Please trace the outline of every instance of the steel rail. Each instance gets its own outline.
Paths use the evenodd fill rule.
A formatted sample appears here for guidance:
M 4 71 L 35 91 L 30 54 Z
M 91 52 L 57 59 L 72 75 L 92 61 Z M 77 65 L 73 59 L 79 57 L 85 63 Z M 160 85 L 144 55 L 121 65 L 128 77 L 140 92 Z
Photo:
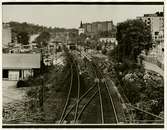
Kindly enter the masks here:
M 77 81 L 78 85 L 77 84 L 78 88 L 77 91 L 78 89 L 77 95 L 77 99 L 76 103 L 77 101 L 76 108 L 74 118 L 74 123 L 76 123 L 77 116 L 79 104 L 80 92 L 80 76 L 78 71 L 78 67 L 76 62 L 74 58 L 75 57 L 71 55 L 73 59 L 73 63 L 74 63 L 76 69 L 77 77 L 78 81 L 77 79 L 78 83 Z
M 103 125 L 104 123 L 104 115 L 103 108 L 102 97 L 99 83 L 98 82 L 98 86 L 99 98 L 100 102 L 101 114 L 101 121 Z
M 120 87 L 121 91 L 123 96 L 126 101 L 123 100 L 123 97 L 122 99 L 124 104 L 130 103 L 130 102 L 126 96 L 124 92 L 124 91 L 123 87 Z M 130 122 L 133 122 L 134 119 L 133 112 L 130 110 L 129 109 L 130 113 L 128 113 L 129 117 L 131 118 Z M 117 77 L 116 79 L 121 86 L 121 84 L 120 82 Z M 111 78 L 110 75 L 109 73 L 109 78 Z M 131 113 L 132 116 L 130 116 Z M 125 83 L 124 84 L 125 86 Z M 128 103 L 125 103 L 126 102 Z
M 116 122 L 118 123 L 119 121 L 118 122 L 118 117 L 116 112 L 115 105 L 114 105 L 112 97 L 109 91 L 109 89 L 106 83 L 106 81 L 104 81 L 105 86 L 107 90 L 108 95 L 110 99 L 111 105 L 113 109 Z M 104 78 L 102 74 L 99 70 L 97 70 L 101 76 L 103 78 Z M 93 63 L 96 67 L 97 68 L 99 67 L 93 62 Z
M 98 92 L 97 90 L 90 98 L 87 103 L 83 106 L 79 114 L 78 113 L 77 121 L 79 119 L 84 110 L 87 106 L 87 104 L 88 106 L 90 102 L 91 102 Z
M 74 118 L 74 122 L 75 124 L 78 118 L 77 117 L 77 116 L 79 104 L 84 97 L 94 88 L 95 88 L 95 84 L 93 87 L 89 88 L 87 92 L 83 95 L 80 97 L 80 81 L 78 69 L 76 62 L 73 55 L 71 54 L 72 61 L 75 66 L 77 74 L 78 84 L 78 97 L 77 101 L 70 109 L 65 115 L 65 113 L 67 110 L 68 105 L 68 101 L 67 101 L 62 114 L 61 116 L 60 123 L 64 121 L 68 115 L 72 110 L 76 105 L 76 108 Z M 71 91 L 71 88 L 69 92 L 67 99 L 68 98 L 67 100 L 69 100 Z M 72 70 L 72 66 L 71 64 L 71 68 Z M 72 86 L 72 85 L 73 84 L 69 85 Z M 71 73 L 73 74 L 72 71 Z M 72 79 L 71 80 L 72 82 Z
M 72 88 L 73 80 L 73 73 L 72 64 L 71 66 L 71 75 L 70 86 L 68 94 L 64 108 L 62 113 L 61 116 L 59 123 L 59 124 L 62 123 L 62 119 L 64 115 L 68 105 L 71 92 Z
M 119 98 L 122 103 L 123 107 L 123 109 L 127 109 L 126 104 L 125 106 L 125 102 L 121 95 L 119 91 L 115 86 L 115 85 L 112 80 L 110 80 L 112 84 L 114 87 L 113 87 L 117 93 L 117 94 Z M 126 122 L 127 122 L 124 110 L 123 112 L 124 118 Z M 130 116 L 128 112 L 129 118 Z M 110 78 L 110 77 L 109 76 L 109 78 Z
M 106 82 L 104 82 L 106 88 L 109 96 L 110 97 L 110 101 L 112 105 L 112 107 L 114 111 L 114 115 L 117 123 L 119 123 L 118 117 L 116 112 L 115 105 L 114 105 L 112 97 L 110 91 L 109 93 L 109 89 L 108 86 Z
M 79 115 L 78 113 L 78 109 L 79 103 L 84 96 L 88 94 L 89 91 L 86 92 L 81 98 L 79 97 L 80 91 L 80 86 L 79 75 L 76 63 L 74 57 L 73 58 L 73 62 L 76 68 L 78 81 L 78 98 L 76 103 L 71 107 L 69 112 L 63 117 L 64 114 L 66 110 L 65 108 L 63 115 L 62 113 L 61 122 L 65 120 L 65 119 L 75 106 L 76 104 L 76 109 L 74 118 L 74 122 L 76 122 L 76 120 L 78 120 L 86 107 L 91 101 L 95 96 L 98 92 L 100 104 L 101 116 L 101 121 L 103 125 L 104 121 L 104 113 L 103 106 L 102 95 L 100 86 L 99 81 L 97 85 L 98 91 L 93 94 L 89 100 L 84 106 L 79 113 Z M 112 97 L 111 97 L 108 86 L 107 85 L 105 81 L 104 84 L 105 82 L 105 86 L 107 90 L 110 100 L 111 103 L 114 111 L 115 119 L 116 117 L 116 121 L 118 124 L 118 119 L 115 108 Z M 94 72 L 97 79 L 98 79 L 99 76 L 100 79 L 100 76 L 101 75 L 102 78 L 103 76 L 100 71 L 96 70 Z M 93 66 L 92 70 L 94 68 L 93 63 L 95 65 L 96 69 L 98 68 L 96 64 L 94 62 L 92 63 L 91 64 L 92 68 Z M 84 57 L 86 57 L 88 60 L 90 62 L 87 56 L 85 54 Z M 98 75 L 97 72 L 100 74 L 98 77 Z M 91 88 L 90 90 L 92 90 Z M 78 114 L 78 116 L 76 115 Z M 68 106 L 68 103 L 67 104 Z M 66 107 L 67 109 L 67 106 Z
M 93 89 L 95 88 L 96 84 L 95 84 L 90 88 L 89 88 L 87 92 L 86 92 L 80 97 L 79 102 L 81 102 L 86 95 Z M 63 122 L 65 119 L 75 106 L 77 103 L 75 103 L 66 114 L 62 120 Z M 96 90 L 96 92 L 97 92 L 97 91 Z
M 109 96 L 112 108 L 113 108 L 115 119 L 117 123 L 119 122 L 118 119 L 117 113 L 116 112 L 115 105 L 114 105 L 112 97 L 109 91 L 109 89 L 106 83 L 106 80 L 104 83 L 107 90 L 107 92 Z M 96 69 L 99 74 L 100 74 L 103 79 L 104 77 L 100 71 Z M 92 65 L 93 63 L 96 67 L 97 68 L 99 67 L 96 65 L 97 64 L 92 61 Z M 103 118 L 103 120 L 104 120 L 104 119 Z
M 132 105 L 126 104 L 129 106 L 137 110 L 152 116 L 160 119 L 164 120 L 164 118 L 151 113 L 141 109 Z
M 99 98 L 100 103 L 101 117 L 101 121 L 103 125 L 104 123 L 104 115 L 103 108 L 102 99 L 100 87 L 99 82 L 98 81 L 97 87 L 98 85 Z M 83 56 L 87 58 L 90 63 L 90 58 L 88 58 L 88 56 L 84 54 L 81 53 Z M 95 73 L 96 78 L 98 79 L 98 77 L 96 71 L 94 71 Z M 91 66 L 93 67 L 92 63 Z M 93 68 L 92 67 L 92 69 L 93 69 Z
M 110 102 L 111 102 L 114 111 L 114 115 L 115 115 L 116 122 L 118 123 L 119 122 L 118 117 L 116 112 L 115 105 L 114 106 L 113 100 L 111 95 L 109 91 L 109 88 L 106 82 L 106 81 L 104 81 L 105 87 L 106 87 L 108 94 L 110 98 Z M 122 103 L 125 104 L 124 100 L 122 99 L 121 95 L 119 93 L 120 97 L 119 98 L 120 98 Z M 102 77 L 102 78 L 104 78 L 103 74 L 101 73 L 101 71 L 98 70 L 98 71 Z M 97 65 L 94 63 L 95 66 L 96 66 L 97 69 Z M 125 113 L 123 112 L 124 113 L 124 117 L 125 117 Z M 118 96 L 118 93 L 117 93 Z M 112 83 L 112 84 L 114 84 Z M 114 86 L 114 85 L 113 85 Z
M 97 86 L 98 87 L 99 99 L 100 103 L 101 117 L 101 123 L 104 124 L 104 113 L 102 100 L 101 89 L 100 90 L 99 80 Z M 96 71 L 94 71 L 96 77 L 98 80 L 98 77 Z M 92 70 L 94 68 L 92 63 L 91 66 L 93 67 Z
M 116 91 L 119 98 L 123 105 L 126 107 L 125 104 L 125 102 L 120 93 L 118 89 Z M 105 75 L 111 79 L 111 77 L 107 75 L 111 75 L 109 74 L 112 73 L 111 71 L 109 72 Z M 115 86 L 112 80 L 110 80 L 112 84 L 112 86 Z M 125 116 L 125 112 L 123 112 L 125 120 L 127 121 Z M 112 64 L 112 62 L 110 61 L 107 62 L 110 64 Z M 104 62 L 105 66 L 107 63 Z M 104 76 L 101 74 L 104 78 L 106 76 Z M 106 82 L 104 83 L 107 84 Z M 119 80 L 118 82 L 120 82 Z M 101 73 L 101 72 L 100 71 L 100 73 Z M 117 78 L 117 80 L 118 80 L 118 79 Z M 108 86 L 109 85 L 107 85 L 107 86 Z M 115 90 L 115 87 L 114 88 Z M 129 117 L 130 117 L 130 116 L 129 115 Z

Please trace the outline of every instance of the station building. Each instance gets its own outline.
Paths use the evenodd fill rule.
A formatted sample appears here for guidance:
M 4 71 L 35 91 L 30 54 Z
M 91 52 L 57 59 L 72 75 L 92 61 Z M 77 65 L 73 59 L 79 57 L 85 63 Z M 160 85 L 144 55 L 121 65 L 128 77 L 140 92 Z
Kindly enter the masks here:
M 33 77 L 35 73 L 34 74 L 35 70 L 36 69 L 40 69 L 40 66 L 41 58 L 40 54 L 12 54 L 8 53 L 10 54 L 3 54 L 2 59 L 3 78 L 3 80 L 10 80 L 8 81 L 14 80 L 12 81 L 24 80 L 28 78 L 29 77 Z

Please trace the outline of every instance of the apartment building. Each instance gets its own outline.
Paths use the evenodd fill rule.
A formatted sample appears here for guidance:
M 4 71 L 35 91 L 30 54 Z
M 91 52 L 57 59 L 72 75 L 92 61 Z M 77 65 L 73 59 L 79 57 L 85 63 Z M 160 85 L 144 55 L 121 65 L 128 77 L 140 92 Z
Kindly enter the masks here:
M 141 17 L 137 17 L 143 20 L 143 23 L 144 21 L 146 25 L 149 26 L 151 31 L 152 37 L 153 40 L 159 42 L 163 42 L 164 40 L 164 13 L 162 12 L 157 12 L 154 14 L 143 14 L 145 15 Z
M 150 27 L 152 38 L 155 44 L 154 45 L 152 49 L 150 50 L 148 55 L 146 56 L 148 57 L 152 57 L 152 59 L 156 59 L 156 61 L 161 62 L 159 63 L 164 64 L 164 60 L 163 62 L 164 56 L 164 13 L 162 12 L 157 12 L 153 14 L 144 14 L 144 16 L 143 17 L 139 17 L 137 18 L 142 19 L 143 23 L 144 21 L 145 23 L 148 27 Z
M 88 23 L 84 23 L 82 24 L 82 28 L 84 28 L 84 32 L 86 33 L 90 33 L 95 34 L 101 32 L 109 31 L 113 31 L 113 30 L 115 27 L 113 23 L 113 21 L 98 21 L 96 22 Z

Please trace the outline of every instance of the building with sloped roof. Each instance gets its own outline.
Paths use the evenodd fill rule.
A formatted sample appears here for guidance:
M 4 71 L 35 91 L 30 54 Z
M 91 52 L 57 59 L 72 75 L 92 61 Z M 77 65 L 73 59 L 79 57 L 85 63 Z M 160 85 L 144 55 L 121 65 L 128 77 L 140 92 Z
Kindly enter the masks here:
M 83 27 L 82 20 L 78 31 L 79 36 L 80 34 L 84 34 L 85 30 Z
M 3 76 L 3 80 L 23 80 L 28 78 L 29 77 L 33 77 L 34 75 L 34 70 L 36 69 L 40 69 L 41 55 L 39 54 L 3 54 L 2 59 Z

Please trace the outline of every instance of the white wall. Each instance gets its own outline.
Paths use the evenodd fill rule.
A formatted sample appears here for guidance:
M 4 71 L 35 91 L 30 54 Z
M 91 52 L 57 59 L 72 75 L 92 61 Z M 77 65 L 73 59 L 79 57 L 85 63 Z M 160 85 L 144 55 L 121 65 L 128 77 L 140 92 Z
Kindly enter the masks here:
M 9 70 L 8 73 L 8 80 L 12 81 L 17 80 L 15 81 L 20 80 L 22 79 L 23 80 L 29 78 L 27 77 L 33 76 L 34 73 L 32 69 L 24 69 L 26 70 L 21 70 L 21 78 L 20 75 L 20 70 Z
M 84 35 L 84 28 L 79 28 L 79 32 L 78 30 L 79 36 L 82 32 Z
M 2 32 L 2 45 L 7 46 L 9 42 L 10 44 L 12 40 L 11 28 L 7 27 L 3 27 Z
M 142 17 L 143 23 L 144 21 L 147 25 L 151 25 L 151 31 L 153 39 L 155 39 L 155 32 L 163 32 L 164 30 L 164 17 Z M 148 24 L 149 20 L 147 19 L 150 19 L 150 24 Z

